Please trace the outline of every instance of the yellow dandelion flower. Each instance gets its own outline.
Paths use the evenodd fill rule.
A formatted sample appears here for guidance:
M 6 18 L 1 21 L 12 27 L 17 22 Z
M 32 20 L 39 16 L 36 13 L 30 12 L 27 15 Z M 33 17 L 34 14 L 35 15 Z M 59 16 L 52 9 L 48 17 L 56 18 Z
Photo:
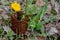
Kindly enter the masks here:
M 21 11 L 21 7 L 20 4 L 16 3 L 18 2 L 14 2 L 11 4 L 11 8 L 15 11 L 18 12 L 16 11 Z

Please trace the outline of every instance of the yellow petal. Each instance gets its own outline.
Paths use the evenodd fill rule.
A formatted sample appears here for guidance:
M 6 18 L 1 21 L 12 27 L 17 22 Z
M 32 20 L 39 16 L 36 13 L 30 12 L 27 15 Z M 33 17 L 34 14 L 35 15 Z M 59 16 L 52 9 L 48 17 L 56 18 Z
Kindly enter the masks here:
M 21 11 L 21 7 L 20 4 L 16 3 L 18 2 L 14 2 L 11 4 L 11 8 L 15 11 Z

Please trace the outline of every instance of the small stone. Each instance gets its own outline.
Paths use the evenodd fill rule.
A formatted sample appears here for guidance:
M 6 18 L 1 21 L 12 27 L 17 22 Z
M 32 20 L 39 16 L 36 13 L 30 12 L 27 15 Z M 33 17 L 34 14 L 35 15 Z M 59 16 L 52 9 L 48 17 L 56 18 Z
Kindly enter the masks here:
M 10 30 L 9 26 L 3 26 L 4 31 L 8 32 Z
M 58 33 L 58 31 L 55 27 L 51 27 L 51 28 L 49 32 L 50 35 L 54 35 L 52 34 Z

